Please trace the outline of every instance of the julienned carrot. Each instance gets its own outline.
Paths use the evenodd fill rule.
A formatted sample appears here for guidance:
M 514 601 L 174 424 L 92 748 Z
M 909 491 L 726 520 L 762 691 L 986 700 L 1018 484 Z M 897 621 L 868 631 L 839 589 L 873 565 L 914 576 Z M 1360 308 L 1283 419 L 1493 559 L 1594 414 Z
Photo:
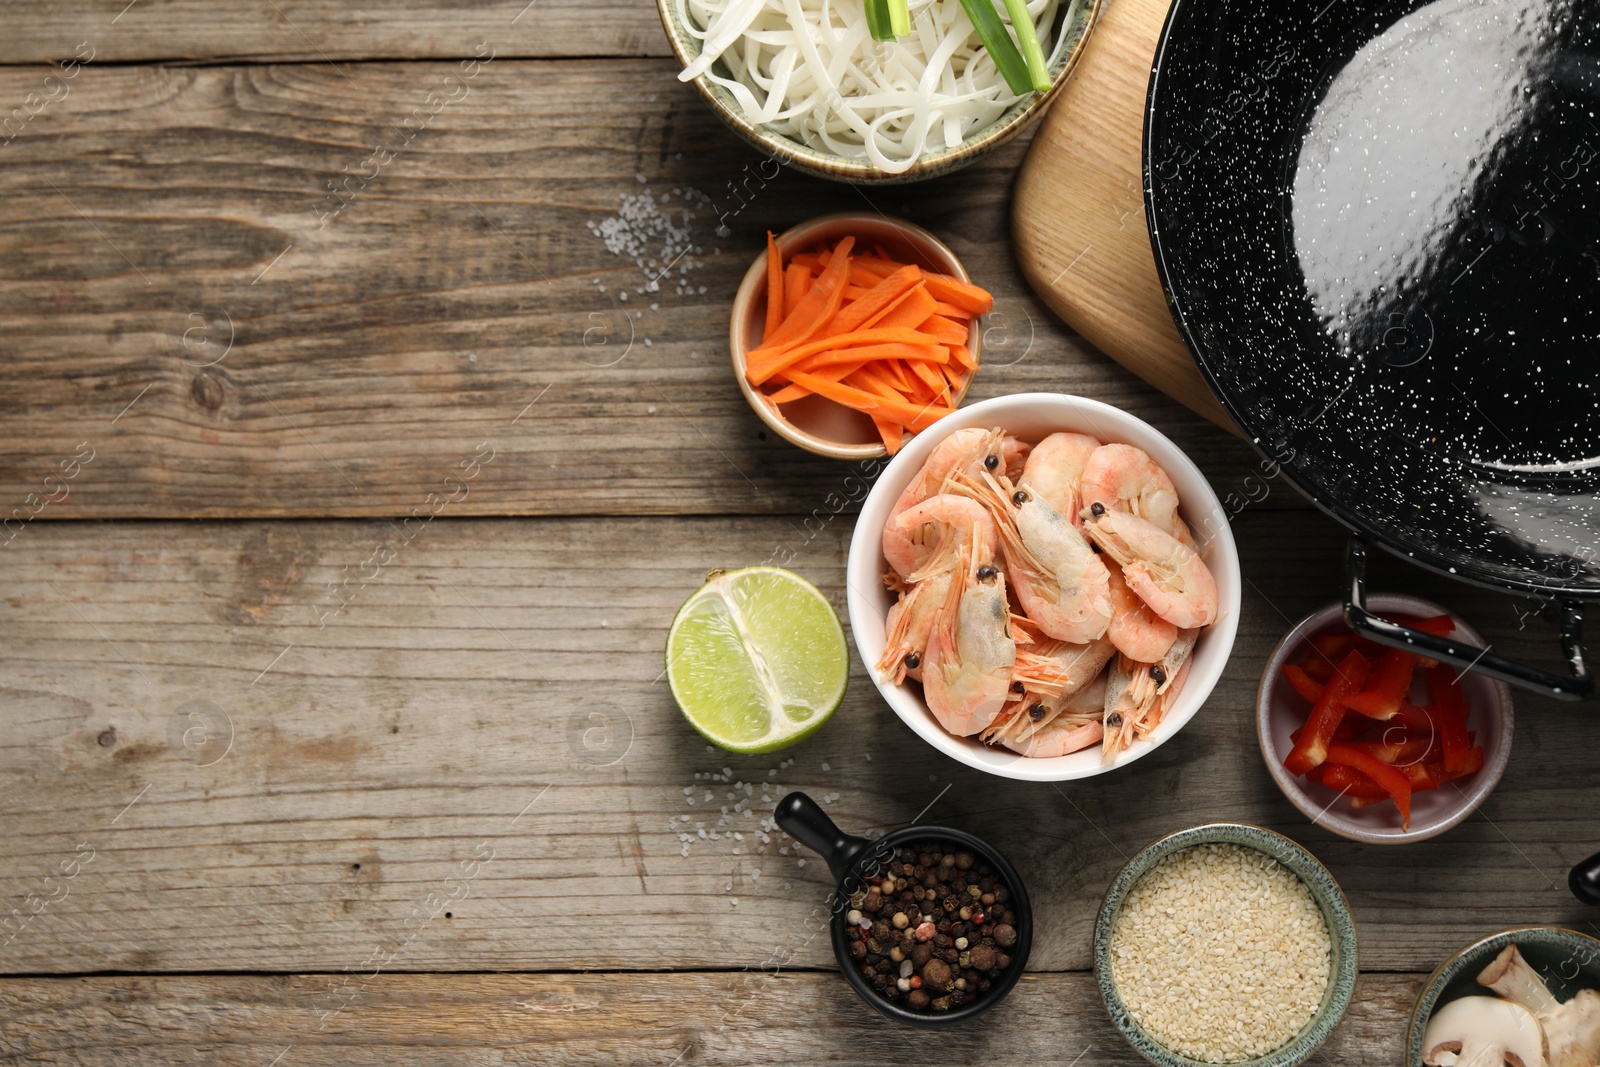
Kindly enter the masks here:
M 817 377 L 832 381 L 839 381 L 845 379 L 865 365 L 864 361 L 833 364 L 818 368 L 814 373 Z M 812 395 L 810 389 L 791 383 L 774 393 L 766 394 L 767 399 L 776 404 L 788 403 Z
M 822 367 L 853 362 L 857 363 L 890 361 L 941 364 L 951 362 L 951 352 L 947 347 L 940 345 L 907 344 L 903 342 L 888 342 L 853 347 L 823 350 L 792 365 L 793 369 L 811 373 Z
M 870 365 L 863 367 L 850 378 L 876 382 L 886 386 L 888 390 L 885 394 L 894 397 L 912 397 L 913 387 L 900 361 L 877 361 Z
M 871 420 L 883 440 L 887 454 L 892 456 L 896 454 L 903 443 L 905 429 L 897 424 L 879 417 L 872 417 Z
M 966 309 L 969 314 L 980 315 L 988 313 L 993 308 L 993 297 L 986 291 L 954 277 L 929 272 L 924 275 L 924 283 L 936 300 Z
M 862 327 L 871 327 L 876 325 L 884 318 L 919 293 L 925 296 L 926 292 L 919 283 L 894 298 L 887 304 L 863 322 Z
M 932 315 L 917 327 L 921 331 L 939 339 L 941 343 L 955 345 L 965 345 L 969 337 L 969 328 L 966 322 L 953 320 L 940 315 Z
M 943 399 L 948 402 L 950 396 L 949 385 L 937 366 L 932 366 L 922 361 L 909 361 L 906 366 L 929 390 L 934 400 Z
M 854 239 L 846 235 L 835 248 L 835 254 L 809 291 L 791 307 L 786 303 L 786 314 L 784 320 L 771 337 L 763 342 L 762 348 L 780 347 L 802 343 L 816 333 L 836 312 L 842 300 L 843 291 L 847 278 L 850 258 L 848 253 Z
M 783 300 L 784 296 L 783 267 L 780 251 L 773 233 L 768 230 L 767 237 L 767 302 L 763 340 L 771 338 L 783 320 Z
M 795 382 L 818 394 L 871 416 L 877 416 L 894 421 L 914 432 L 924 430 L 941 418 L 954 413 L 955 409 L 937 405 L 918 406 L 906 401 L 897 401 L 876 395 L 868 391 L 832 382 L 801 372 L 796 372 L 791 375 Z
M 769 233 L 766 278 L 769 290 L 782 290 L 769 304 L 762 343 L 746 355 L 746 374 L 751 385 L 767 387 L 762 399 L 775 407 L 814 395 L 867 414 L 891 455 L 901 447 L 908 432 L 918 432 L 950 412 L 977 366 L 967 345 L 974 318 L 993 306 L 989 294 L 965 281 L 894 260 L 880 248 L 858 252 L 854 238 L 846 237 L 833 246 L 792 255 L 785 264 L 775 238 Z
M 856 329 L 920 281 L 922 272 L 915 265 L 907 265 L 878 282 L 860 298 L 840 309 L 831 322 L 823 328 L 822 337 L 846 333 Z
M 918 328 L 931 316 L 936 302 L 923 285 L 918 285 L 912 289 L 905 299 L 893 310 L 872 325 L 878 327 L 897 327 Z
M 785 312 L 797 305 L 811 286 L 813 276 L 811 270 L 805 266 L 792 264 L 785 269 L 784 280 L 784 299 L 783 304 Z M 768 334 L 762 339 L 764 343 L 770 340 L 772 335 Z
M 879 327 L 810 341 L 779 349 L 763 346 L 747 353 L 747 377 L 753 386 L 763 384 L 779 372 L 818 352 L 867 344 L 894 342 L 932 347 L 939 342 L 913 329 Z

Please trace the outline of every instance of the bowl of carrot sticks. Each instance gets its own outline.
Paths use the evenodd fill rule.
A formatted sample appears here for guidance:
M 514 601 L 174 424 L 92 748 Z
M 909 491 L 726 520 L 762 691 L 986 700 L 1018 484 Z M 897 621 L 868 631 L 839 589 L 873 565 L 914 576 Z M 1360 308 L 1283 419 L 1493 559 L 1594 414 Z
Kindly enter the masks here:
M 1431 838 L 1462 822 L 1495 788 L 1509 759 L 1513 729 L 1511 690 L 1503 682 L 1421 657 L 1410 651 L 1382 646 L 1354 633 L 1343 623 L 1343 603 L 1334 603 L 1308 615 L 1280 640 L 1263 672 L 1257 699 L 1257 735 L 1266 766 L 1286 798 L 1312 821 L 1346 838 L 1372 844 L 1399 844 Z M 1482 638 L 1463 620 L 1428 600 L 1393 594 L 1372 594 L 1367 605 L 1382 617 L 1482 647 Z
M 973 283 L 952 251 L 929 232 L 907 221 L 865 212 L 825 215 L 768 238 L 768 248 L 751 267 L 737 291 L 730 324 L 730 353 L 740 387 L 754 411 L 773 431 L 802 448 L 831 458 L 857 460 L 896 454 L 906 441 L 958 408 L 978 368 L 982 345 L 982 316 L 992 308 L 992 296 Z

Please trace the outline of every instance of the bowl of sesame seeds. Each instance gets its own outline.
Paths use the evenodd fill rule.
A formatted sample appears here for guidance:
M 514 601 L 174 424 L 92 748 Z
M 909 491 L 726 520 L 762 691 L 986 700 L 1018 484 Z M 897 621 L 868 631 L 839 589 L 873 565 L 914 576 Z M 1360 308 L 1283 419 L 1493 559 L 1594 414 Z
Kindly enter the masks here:
M 1235 822 L 1196 826 L 1158 840 L 1133 857 L 1108 890 L 1094 929 L 1095 977 L 1112 1020 L 1136 1051 L 1159 1067 L 1247 1064 L 1251 1067 L 1295 1067 L 1322 1047 L 1349 1007 L 1357 972 L 1356 932 L 1347 901 L 1327 869 L 1300 845 L 1270 830 Z

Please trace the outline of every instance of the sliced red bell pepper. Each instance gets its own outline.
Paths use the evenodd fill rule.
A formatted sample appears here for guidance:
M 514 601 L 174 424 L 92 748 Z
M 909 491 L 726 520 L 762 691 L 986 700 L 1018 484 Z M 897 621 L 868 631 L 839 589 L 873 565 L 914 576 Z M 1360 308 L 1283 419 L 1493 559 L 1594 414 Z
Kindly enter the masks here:
M 1356 740 L 1347 742 L 1352 746 L 1387 764 L 1395 766 L 1424 762 L 1435 740 L 1427 735 L 1416 736 L 1397 729 L 1386 730 L 1378 740 Z
M 1375 719 L 1384 720 L 1392 718 L 1402 702 L 1409 697 L 1417 659 L 1416 655 L 1404 650 L 1389 648 L 1379 657 L 1363 690 L 1345 700 L 1346 707 Z
M 1352 631 L 1346 629 L 1313 635 L 1309 641 L 1312 648 L 1331 664 L 1339 662 L 1351 651 L 1356 649 L 1363 639 Z
M 1393 727 L 1397 726 L 1404 727 L 1408 732 L 1438 735 L 1438 725 L 1431 707 L 1420 707 L 1403 701 L 1387 725 Z
M 1402 818 L 1402 829 L 1409 829 L 1412 787 L 1406 774 L 1345 743 L 1334 741 L 1327 744 L 1326 761 L 1359 771 L 1385 790 L 1393 798 Z
M 1320 768 L 1321 780 L 1324 785 L 1350 797 L 1371 800 L 1387 800 L 1391 795 L 1370 778 L 1355 769 L 1343 765 L 1325 764 Z
M 1374 721 L 1365 716 L 1347 709 L 1334 734 L 1334 739 L 1344 741 L 1351 741 L 1360 738 L 1374 725 Z
M 1304 699 L 1314 705 L 1322 697 L 1323 683 L 1313 679 L 1302 665 L 1286 664 L 1280 669 L 1286 682 Z
M 1434 765 L 1422 762 L 1414 762 L 1401 765 L 1397 768 L 1410 780 L 1413 793 L 1440 789 L 1441 780 L 1434 769 Z
M 1458 779 L 1482 770 L 1485 759 L 1482 746 L 1472 745 L 1465 754 L 1459 771 L 1448 770 L 1442 760 L 1428 764 L 1430 771 L 1441 784 Z
M 1312 709 L 1301 736 L 1283 762 L 1293 774 L 1303 775 L 1311 768 L 1322 763 L 1326 757 L 1327 746 L 1331 743 L 1345 713 L 1344 699 L 1361 688 L 1365 681 L 1370 667 L 1369 661 L 1357 650 L 1352 649 L 1341 662 L 1337 670 L 1325 688 L 1321 698 Z
M 1314 654 L 1300 664 L 1300 668 L 1313 680 L 1319 684 L 1325 685 L 1332 676 L 1334 668 L 1332 663 Z
M 1466 754 L 1471 745 L 1468 735 L 1467 724 L 1468 709 L 1463 695 L 1450 667 L 1442 665 L 1431 669 L 1427 673 L 1429 689 L 1433 697 L 1433 708 L 1438 721 L 1445 769 L 1450 772 L 1461 772 L 1467 758 Z

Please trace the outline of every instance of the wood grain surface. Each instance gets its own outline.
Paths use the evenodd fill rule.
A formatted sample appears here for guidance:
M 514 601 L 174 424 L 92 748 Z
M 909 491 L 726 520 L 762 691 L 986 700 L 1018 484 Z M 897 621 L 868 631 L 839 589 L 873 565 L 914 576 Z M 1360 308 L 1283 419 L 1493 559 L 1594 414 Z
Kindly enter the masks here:
M 1012 235 L 1024 275 L 1051 308 L 1085 339 L 1158 388 L 1225 429 L 1238 432 L 1202 378 L 1173 323 L 1151 251 L 1142 190 L 1142 126 L 1150 68 L 1170 0 L 1118 0 L 1103 15 L 1073 77 L 1040 127 L 1018 178 L 1012 212 Z
M 365 59 L 458 59 L 469 55 L 480 40 L 493 43 L 501 54 L 531 58 L 667 56 L 671 53 L 654 4 L 648 0 L 397 0 L 381 3 L 325 3 L 308 0 L 12 0 L 6 4 L 6 33 L 0 39 L 0 64 L 55 62 L 71 57 L 85 41 L 93 46 L 96 62 L 270 61 L 343 63 Z
M 780 514 L 810 511 L 841 470 L 768 434 L 731 382 L 725 323 L 733 292 L 767 231 L 850 207 L 907 216 L 932 228 L 998 298 L 985 332 L 985 362 L 968 399 L 1042 388 L 1094 396 L 1155 422 L 1223 483 L 1244 480 L 1257 459 L 1072 336 L 1022 282 L 1005 235 L 1009 185 L 1025 146 L 1016 142 L 967 171 L 909 189 L 863 191 L 783 172 L 735 139 L 662 60 L 540 64 L 489 58 L 466 79 L 458 63 L 185 68 L 80 66 L 62 101 L 44 107 L 5 147 L 0 186 L 0 519 L 17 509 L 40 518 L 408 515 L 483 441 L 498 455 L 449 514 Z M 656 294 L 644 291 L 661 270 L 612 253 L 596 231 L 647 192 L 694 243 Z M 0 99 L 22 99 L 42 84 L 40 70 L 0 70 Z M 623 113 L 594 106 L 623 83 L 642 95 L 641 106 Z M 95 455 L 68 484 L 43 482 L 83 445 Z
M 993 779 L 937 755 L 891 715 L 858 665 L 844 706 L 818 736 L 781 755 L 743 758 L 710 749 L 681 719 L 661 678 L 664 634 L 676 607 L 710 568 L 785 558 L 841 608 L 849 517 L 435 521 L 412 536 L 385 522 L 32 524 L 14 546 L 0 621 L 0 686 L 8 723 L 0 742 L 0 898 L 31 917 L 1 936 L 0 967 L 9 972 L 338 971 L 377 955 L 393 970 L 711 969 L 755 965 L 776 947 L 793 948 L 789 966 L 824 967 L 832 957 L 816 921 L 830 887 L 825 864 L 755 834 L 784 790 L 807 789 L 852 831 L 881 830 L 924 816 L 993 838 L 1026 878 L 1039 921 L 1031 967 L 1084 971 L 1099 896 L 1128 857 L 1155 837 L 1210 818 L 1263 822 L 1309 845 L 1342 883 L 1357 914 L 1366 969 L 1428 971 L 1453 947 L 1513 923 L 1586 920 L 1562 884 L 1566 867 L 1594 850 L 1592 812 L 1600 801 L 1586 742 L 1593 725 L 1582 712 L 1519 696 L 1516 744 L 1503 784 L 1473 819 L 1440 838 L 1399 851 L 1354 845 L 1309 824 L 1282 799 L 1261 766 L 1251 711 L 1259 666 L 1289 622 L 1335 595 L 1342 533 L 1317 513 L 1247 509 L 1234 519 L 1247 585 L 1238 643 L 1223 679 L 1200 715 L 1171 742 L 1122 772 L 1059 786 Z M 1547 658 L 1555 642 L 1530 605 L 1428 579 L 1383 560 L 1371 584 L 1429 594 L 1458 609 L 1506 654 Z
M 165 1065 L 190 1062 L 243 1067 L 337 1064 L 342 1067 L 614 1064 L 637 1065 L 878 1065 L 890 1063 L 1130 1065 L 1144 1063 L 1112 1027 L 1089 975 L 1026 975 L 1006 1001 L 969 1026 L 932 1033 L 889 1022 L 872 1013 L 837 975 L 788 972 L 774 967 L 750 972 L 619 975 L 381 975 L 365 978 L 358 996 L 344 1011 L 326 1018 L 316 1006 L 330 984 L 330 976 L 130 977 L 19 980 L 0 984 L 0 1056 L 49 1065 Z M 1405 1021 L 1423 976 L 1383 975 L 1362 978 L 1346 1019 L 1310 1063 L 1319 1067 L 1389 1067 L 1405 1040 Z
M 0 841 L 0 1062 L 35 1064 L 487 1064 L 1132 1063 L 1087 974 L 1094 910 L 1124 860 L 1156 836 L 1215 817 L 1271 825 L 1312 848 L 1344 886 L 1360 927 L 1363 974 L 1351 1013 L 1313 1064 L 1393 1064 L 1421 977 L 1457 946 L 1519 922 L 1594 923 L 1561 884 L 1568 865 L 1595 850 L 1592 727 L 1585 712 L 1519 695 L 1515 749 L 1502 787 L 1464 825 L 1402 852 L 1346 843 L 1300 817 L 1263 774 L 1251 721 L 1257 671 L 1285 627 L 1337 595 L 1343 532 L 1276 479 L 1247 447 L 1094 349 L 1098 344 L 1165 389 L 1186 390 L 1139 221 L 1136 121 L 1162 0 L 1116 0 L 1025 168 L 1026 136 L 967 171 L 912 188 L 863 191 L 774 171 L 676 81 L 653 5 L 636 0 L 358 4 L 16 0 L 0 37 Z M 765 231 L 849 207 L 909 217 L 942 236 L 997 298 L 972 399 L 1041 388 L 1094 396 L 1153 422 L 1200 464 L 1230 513 L 1248 581 L 1235 656 L 1205 709 L 1169 744 L 1121 773 L 1058 787 L 988 778 L 934 754 L 887 710 L 859 666 L 835 721 L 792 751 L 747 759 L 711 749 L 681 720 L 661 677 L 671 614 L 711 567 L 781 562 L 816 582 L 842 610 L 844 552 L 870 473 L 769 441 L 728 377 L 726 308 Z M 974 1026 L 932 1036 L 881 1021 L 829 969 L 826 866 L 762 824 L 783 790 L 805 788 L 849 830 L 876 833 L 918 818 L 990 837 L 1026 878 L 1039 924 L 1029 971 L 1006 1005 Z M 1429 596 L 1461 612 L 1506 655 L 1550 661 L 1556 641 L 1539 603 L 1466 588 L 1378 558 L 1369 584 Z M 642 264 L 606 245 L 625 213 L 657 229 Z M 1009 216 L 1014 183 L 1026 202 L 1048 187 L 1071 209 Z M 1073 140 L 1081 186 L 1058 184 Z

